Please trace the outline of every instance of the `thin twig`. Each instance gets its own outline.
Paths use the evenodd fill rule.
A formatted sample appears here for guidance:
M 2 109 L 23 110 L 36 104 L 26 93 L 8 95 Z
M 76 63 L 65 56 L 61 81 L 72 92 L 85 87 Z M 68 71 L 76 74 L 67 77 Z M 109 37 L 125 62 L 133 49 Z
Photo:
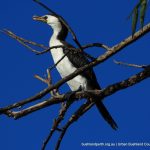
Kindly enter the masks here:
M 39 76 L 40 75 L 35 75 L 34 77 L 39 80 L 47 84 L 49 88 L 51 85 L 52 87 L 52 78 L 50 72 L 52 70 L 48 69 L 47 70 L 47 78 L 45 79 Z M 60 95 L 58 92 L 58 90 L 54 89 L 51 91 L 50 90 L 50 94 L 53 96 L 55 96 L 58 95 L 56 96 Z
M 47 69 L 47 79 L 45 79 L 39 76 L 40 75 L 35 75 L 34 77 L 39 80 L 47 84 L 49 86 L 47 87 L 52 86 L 52 81 L 49 69 Z
M 33 45 L 39 47 L 43 49 L 47 49 L 47 47 L 41 44 L 39 44 L 35 42 L 28 40 L 27 40 L 23 38 L 18 36 L 11 31 L 6 29 L 0 31 L 1 32 L 7 35 L 16 40 L 30 50 L 35 53 L 39 53 L 40 52 L 32 48 L 28 45 L 27 44 Z
M 11 31 L 7 29 L 4 29 L 1 31 L 8 35 L 20 40 L 25 43 L 39 47 L 43 49 L 44 49 L 48 48 L 42 44 L 37 43 L 33 41 L 25 39 L 19 36 L 18 36 Z
M 54 65 L 49 68 L 50 71 L 56 67 L 66 56 L 69 52 L 68 50 L 60 59 L 60 60 L 57 61 Z
M 61 48 L 65 48 L 65 46 L 61 45 L 57 45 L 59 46 L 53 46 L 46 49 L 42 51 L 37 53 L 36 55 L 39 55 L 44 54 L 52 50 L 53 49 Z
M 85 49 L 95 47 L 99 47 L 109 51 L 110 49 L 111 48 L 106 45 L 101 43 L 91 43 L 83 46 L 82 45 L 82 49 Z
M 147 65 L 143 65 L 131 64 L 118 61 L 114 60 L 114 64 L 115 63 L 119 65 L 122 65 L 136 68 L 142 68 L 143 69 L 147 67 Z
M 48 80 L 41 77 L 38 75 L 34 75 L 35 78 L 47 84 L 48 84 L 47 81 Z

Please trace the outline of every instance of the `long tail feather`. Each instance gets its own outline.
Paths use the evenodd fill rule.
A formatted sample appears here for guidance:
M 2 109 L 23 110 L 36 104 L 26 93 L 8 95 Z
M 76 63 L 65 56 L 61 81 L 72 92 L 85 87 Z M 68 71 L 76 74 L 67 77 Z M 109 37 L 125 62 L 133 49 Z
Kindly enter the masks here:
M 102 102 L 98 100 L 96 100 L 96 105 L 99 111 L 103 117 L 114 130 L 117 130 L 118 127 L 116 123 L 113 118 L 112 118 L 110 114 Z

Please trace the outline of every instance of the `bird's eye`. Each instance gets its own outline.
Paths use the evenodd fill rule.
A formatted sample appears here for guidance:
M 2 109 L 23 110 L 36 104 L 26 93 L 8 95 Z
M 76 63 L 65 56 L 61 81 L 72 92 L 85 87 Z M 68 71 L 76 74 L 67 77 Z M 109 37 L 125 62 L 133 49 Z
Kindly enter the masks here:
M 44 18 L 46 21 L 48 17 L 46 16 L 44 16 Z

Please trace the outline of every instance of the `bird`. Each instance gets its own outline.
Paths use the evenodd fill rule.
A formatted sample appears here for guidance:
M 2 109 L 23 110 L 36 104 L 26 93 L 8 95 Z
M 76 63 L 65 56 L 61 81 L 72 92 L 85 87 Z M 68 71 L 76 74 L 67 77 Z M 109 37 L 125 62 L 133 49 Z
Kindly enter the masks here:
M 75 71 L 79 68 L 84 66 L 88 64 L 89 62 L 88 58 L 82 53 L 76 52 L 69 50 L 69 48 L 75 48 L 70 44 L 66 41 L 66 40 L 68 33 L 68 29 L 60 19 L 58 16 L 51 14 L 47 14 L 49 15 L 39 16 L 33 16 L 33 20 L 39 21 L 43 22 L 47 24 L 52 28 L 53 32 L 49 42 L 49 47 L 58 46 L 63 46 L 59 48 L 55 48 L 50 50 L 53 60 L 55 64 L 66 54 L 66 56 L 58 63 L 56 67 L 61 77 L 63 78 L 67 76 Z M 72 92 L 73 91 L 77 91 L 79 88 L 84 91 L 89 90 L 101 90 L 101 88 L 98 82 L 95 74 L 93 68 L 88 69 L 67 82 Z M 104 119 L 115 131 L 118 127 L 116 123 L 108 111 L 103 103 L 98 97 L 94 97 L 97 108 Z M 67 48 L 62 48 L 65 47 Z

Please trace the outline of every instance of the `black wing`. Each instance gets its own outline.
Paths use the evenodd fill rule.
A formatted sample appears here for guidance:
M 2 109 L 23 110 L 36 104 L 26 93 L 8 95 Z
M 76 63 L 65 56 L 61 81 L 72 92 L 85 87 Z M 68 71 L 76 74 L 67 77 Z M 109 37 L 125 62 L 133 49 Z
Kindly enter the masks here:
M 75 67 L 78 68 L 82 67 L 89 63 L 89 61 L 86 56 L 82 53 L 77 51 L 71 50 L 69 50 L 69 48 L 75 48 L 73 46 L 63 41 L 62 42 L 67 48 L 68 46 L 68 49 L 65 49 L 64 50 L 65 55 L 67 52 L 67 56 L 68 58 Z M 88 86 L 93 89 L 93 88 L 96 89 L 100 89 L 100 87 L 97 81 L 95 74 L 93 70 L 93 68 L 90 68 L 88 69 L 81 74 L 85 77 L 86 77 L 87 81 L 88 79 L 88 83 L 89 85 Z

